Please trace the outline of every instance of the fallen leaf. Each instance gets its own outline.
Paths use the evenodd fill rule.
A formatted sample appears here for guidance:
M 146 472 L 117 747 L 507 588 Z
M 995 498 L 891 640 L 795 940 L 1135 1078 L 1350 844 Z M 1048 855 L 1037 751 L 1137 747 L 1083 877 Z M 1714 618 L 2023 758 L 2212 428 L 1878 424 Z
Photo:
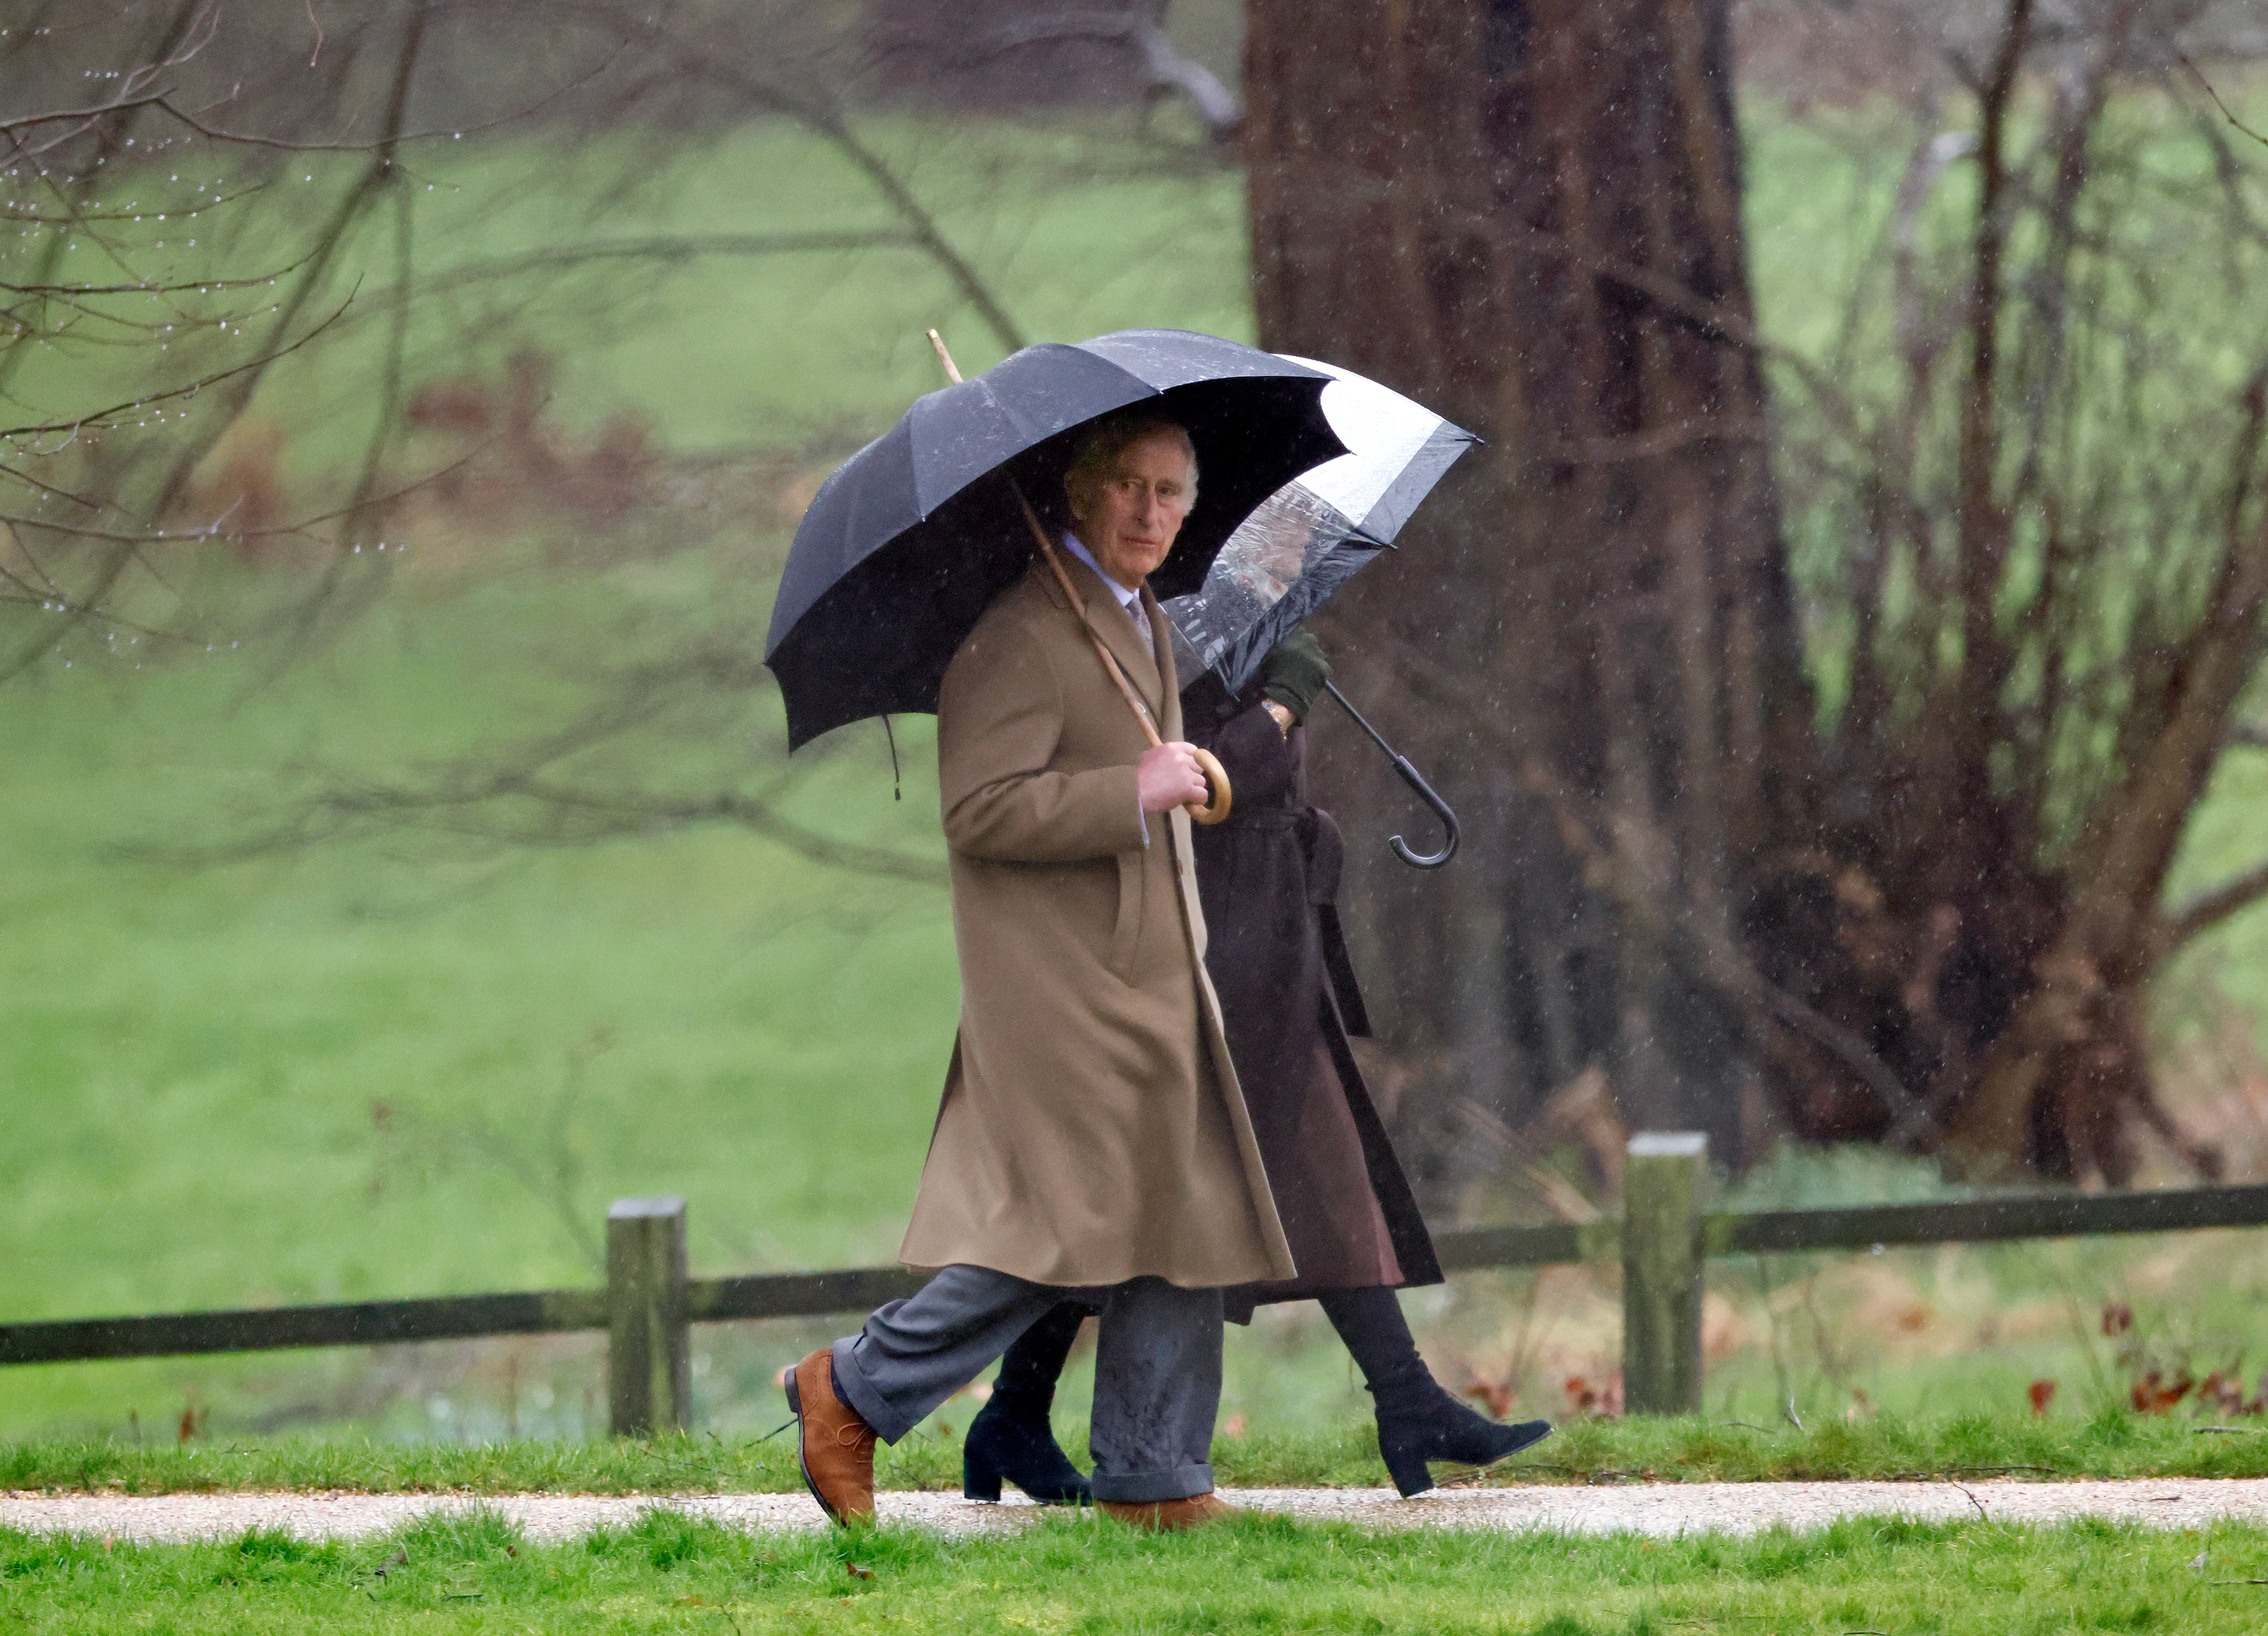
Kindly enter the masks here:
M 2158 1369 L 2152 1369 L 2131 1386 L 2130 1395 L 2132 1405 L 2138 1413 L 2165 1414 L 2194 1389 L 2197 1382 L 2184 1371 L 2168 1381 Z

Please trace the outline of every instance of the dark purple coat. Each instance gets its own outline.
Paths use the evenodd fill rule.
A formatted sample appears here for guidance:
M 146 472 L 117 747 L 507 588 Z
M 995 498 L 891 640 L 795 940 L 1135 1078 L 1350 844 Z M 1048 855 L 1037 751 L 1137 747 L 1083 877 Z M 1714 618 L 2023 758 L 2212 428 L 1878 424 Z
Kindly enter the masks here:
M 1185 732 L 1220 758 L 1233 785 L 1232 815 L 1222 825 L 1194 828 L 1195 866 L 1211 942 L 1205 963 L 1219 997 L 1226 1038 L 1299 1276 L 1295 1280 L 1243 1286 L 1226 1291 L 1227 1316 L 1247 1323 L 1256 1304 L 1310 1297 L 1329 1289 L 1439 1283 L 1443 1277 L 1427 1230 L 1347 1041 L 1370 1032 L 1335 911 L 1344 848 L 1335 823 L 1304 799 L 1304 727 L 1283 736 L 1254 686 L 1234 701 L 1204 709 L 1193 698 Z

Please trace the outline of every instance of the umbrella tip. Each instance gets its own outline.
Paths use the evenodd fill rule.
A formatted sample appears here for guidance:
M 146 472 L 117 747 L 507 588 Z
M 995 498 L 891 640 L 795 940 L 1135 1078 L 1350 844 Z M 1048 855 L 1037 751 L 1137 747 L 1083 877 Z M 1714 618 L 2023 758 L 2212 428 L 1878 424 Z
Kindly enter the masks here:
M 952 384 L 961 385 L 963 378 L 938 329 L 931 326 L 926 332 L 927 337 Z

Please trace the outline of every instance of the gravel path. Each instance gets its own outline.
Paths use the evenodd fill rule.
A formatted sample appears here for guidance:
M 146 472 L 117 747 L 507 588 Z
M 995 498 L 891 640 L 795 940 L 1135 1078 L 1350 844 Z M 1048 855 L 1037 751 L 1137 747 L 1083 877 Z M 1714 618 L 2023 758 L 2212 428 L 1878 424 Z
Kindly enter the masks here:
M 1404 1502 L 1389 1489 L 1222 1491 L 1225 1499 L 1261 1510 L 1380 1527 L 1436 1526 L 1668 1535 L 1705 1531 L 1749 1533 L 1778 1524 L 1808 1530 L 1849 1515 L 1899 1515 L 1930 1521 L 1982 1515 L 2007 1522 L 2044 1523 L 2091 1515 L 2166 1527 L 2192 1527 L 2221 1518 L 2268 1524 L 2268 1478 L 2034 1482 L 1854 1482 L 1632 1485 L 1609 1488 L 1538 1487 L 1440 1490 Z M 235 1536 L 253 1527 L 282 1528 L 306 1537 L 354 1539 L 383 1533 L 429 1512 L 486 1508 L 512 1518 L 535 1541 L 568 1540 L 600 1525 L 624 1525 L 655 1506 L 754 1530 L 807 1530 L 821 1526 L 818 1508 L 803 1494 L 638 1496 L 514 1495 L 485 1497 L 290 1493 L 129 1496 L 0 1493 L 0 1525 L 38 1533 L 69 1532 L 157 1544 Z M 884 1493 L 878 1502 L 882 1522 L 961 1535 L 1020 1528 L 1040 1513 L 1015 1498 L 994 1507 L 946 1493 Z

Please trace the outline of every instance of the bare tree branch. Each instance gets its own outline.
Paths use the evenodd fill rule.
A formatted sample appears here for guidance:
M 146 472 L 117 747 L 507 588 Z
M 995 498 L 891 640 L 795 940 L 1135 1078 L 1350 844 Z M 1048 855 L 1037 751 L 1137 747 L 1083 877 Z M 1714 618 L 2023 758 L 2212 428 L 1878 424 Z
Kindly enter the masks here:
M 154 60 L 127 70 L 117 96 L 107 104 L 59 114 L 35 114 L 0 121 L 0 131 L 11 138 L 8 152 L 0 155 L 0 165 L 39 158 L 118 114 L 129 114 L 157 104 L 164 93 L 148 94 L 145 88 L 159 75 L 191 61 L 208 46 L 217 33 L 222 11 L 217 4 L 200 11 L 201 0 L 187 0 L 178 10 Z M 58 122 L 69 128 L 35 146 L 26 143 L 19 133 Z
M 135 411 L 197 397 L 206 389 L 262 370 L 312 342 L 341 318 L 353 298 L 350 295 L 339 307 L 296 340 L 250 359 L 179 386 L 79 415 L 69 420 L 0 428 L 0 441 L 55 434 L 74 434 L 110 425 Z
M 362 507 L 380 508 L 460 471 L 490 444 L 484 443 L 447 465 L 362 502 L 310 515 L 290 523 L 256 527 L 225 528 L 225 515 L 203 525 L 187 528 L 136 532 L 107 531 L 12 512 L 0 512 L 0 523 L 111 543 L 132 545 L 173 544 L 221 538 L 244 541 L 307 535 L 320 525 L 352 515 Z M 65 495 L 85 506 L 93 504 L 73 495 Z
M 136 855 L 200 867 L 242 861 L 373 833 L 416 828 L 460 838 L 530 846 L 571 847 L 668 833 L 706 823 L 727 822 L 752 831 L 815 862 L 866 876 L 941 886 L 947 877 L 943 862 L 828 837 L 780 814 L 773 802 L 785 779 L 754 795 L 733 791 L 674 797 L 600 789 L 541 778 L 522 767 L 467 774 L 428 789 L 397 785 L 337 785 L 314 796 L 291 819 L 210 847 L 137 848 Z M 519 820 L 492 810 L 517 800 L 534 810 Z
M 562 97 L 597 78 L 617 60 L 628 45 L 627 41 L 618 45 L 600 63 L 575 79 L 560 84 L 534 102 L 511 113 L 451 129 L 431 129 L 391 135 L 382 140 L 392 147 L 448 139 L 452 140 L 526 121 Z M 371 151 L 372 143 L 300 143 L 213 128 L 173 104 L 167 94 L 145 99 L 139 105 L 155 107 L 207 139 L 237 145 L 297 153 Z
M 673 33 L 666 37 L 681 71 L 689 77 L 726 87 L 754 104 L 786 115 L 828 140 L 874 185 L 926 252 L 941 266 L 1005 348 L 1012 352 L 1026 344 L 1022 334 L 993 292 L 895 170 L 855 133 L 843 112 L 830 103 L 794 92 L 697 48 Z
M 2246 136 L 2268 147 L 2268 139 L 2236 117 L 2214 88 L 2186 55 L 2176 52 L 2176 60 L 2190 72 L 2222 114 L 2228 123 Z
M 2264 864 L 2213 890 L 2201 893 L 2169 914 L 2159 937 L 2161 959 L 2268 896 L 2268 864 Z
M 741 234 L 670 235 L 566 246 L 460 265 L 418 278 L 416 288 L 428 293 L 520 275 L 526 273 L 616 260 L 650 260 L 681 265 L 708 256 L 749 256 L 843 252 L 872 248 L 926 247 L 919 237 L 909 230 L 814 231 Z M 361 311 L 381 311 L 407 298 L 409 287 L 397 283 L 361 297 Z

